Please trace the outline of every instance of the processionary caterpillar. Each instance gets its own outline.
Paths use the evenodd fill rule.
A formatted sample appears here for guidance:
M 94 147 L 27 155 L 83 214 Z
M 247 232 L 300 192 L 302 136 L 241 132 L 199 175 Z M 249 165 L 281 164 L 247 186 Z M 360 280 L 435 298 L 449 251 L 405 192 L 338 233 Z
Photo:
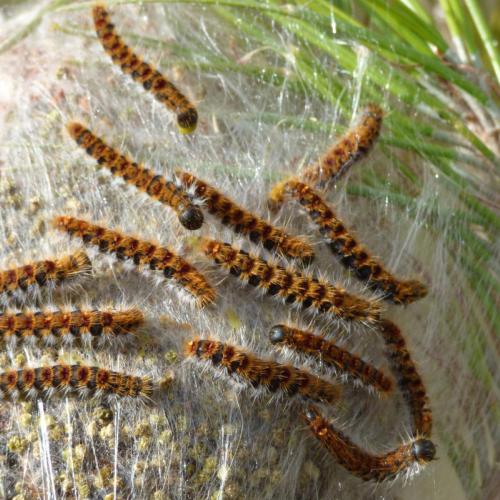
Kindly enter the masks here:
M 385 342 L 389 360 L 392 366 L 392 370 L 398 381 L 398 384 L 409 407 L 413 420 L 412 432 L 414 436 L 430 436 L 432 428 L 432 412 L 429 406 L 429 402 L 424 384 L 417 370 L 416 365 L 411 356 L 399 327 L 387 319 L 380 320 L 380 332 Z
M 307 183 L 313 186 L 320 187 L 324 187 L 331 181 L 336 181 L 346 172 L 349 167 L 369 152 L 380 133 L 383 115 L 382 109 L 378 106 L 374 104 L 370 104 L 363 111 L 357 124 L 346 132 L 319 160 L 316 164 L 311 165 L 302 172 L 301 178 Z
M 49 345 L 59 341 L 66 342 L 71 342 L 75 340 L 90 341 L 94 339 L 104 339 L 112 337 L 123 337 L 130 333 L 144 322 L 144 315 L 139 309 L 127 309 L 119 311 L 109 310 L 93 310 L 77 309 L 69 311 L 58 310 L 54 311 L 44 311 L 0 314 L 0 336 L 5 342 L 32 341 L 38 340 Z
M 176 114 L 179 131 L 184 134 L 189 134 L 197 128 L 198 113 L 193 105 L 177 88 L 156 69 L 136 55 L 123 41 L 120 36 L 116 34 L 114 26 L 111 22 L 109 14 L 103 6 L 98 5 L 93 8 L 93 16 L 96 33 L 104 49 L 116 65 L 120 66 L 123 73 L 128 74 L 136 81 L 142 85 L 144 89 L 151 92 L 155 98 Z
M 50 285 L 57 285 L 62 282 L 77 278 L 90 273 L 92 266 L 90 260 L 84 251 L 78 251 L 73 254 L 52 260 L 38 261 L 15 268 L 7 270 L 0 271 L 0 294 L 12 295 L 19 292 L 26 293 L 33 287 L 42 287 Z
M 381 481 L 393 478 L 402 472 L 410 472 L 413 467 L 424 466 L 434 459 L 436 449 L 432 441 L 423 438 L 413 439 L 394 450 L 382 455 L 374 455 L 362 449 L 341 432 L 333 427 L 319 412 L 315 407 L 311 406 L 304 413 L 304 417 L 314 435 L 331 454 L 340 465 L 358 477 L 366 481 L 372 480 Z
M 286 269 L 280 266 L 271 264 L 256 256 L 235 248 L 229 244 L 209 239 L 202 239 L 201 246 L 206 256 L 241 280 L 264 291 L 269 295 L 283 299 L 286 304 L 294 304 L 304 309 L 311 308 L 320 313 L 328 313 L 343 319 L 363 321 L 370 323 L 376 322 L 380 314 L 380 307 L 377 302 L 352 295 L 341 288 L 324 281 L 303 274 L 291 268 Z
M 53 223 L 56 228 L 66 232 L 71 236 L 80 237 L 84 243 L 97 246 L 100 252 L 114 254 L 118 260 L 124 260 L 131 259 L 136 266 L 148 266 L 150 270 L 162 272 L 164 277 L 168 279 L 172 278 L 188 291 L 197 301 L 198 306 L 202 307 L 214 301 L 216 295 L 214 290 L 198 270 L 168 247 L 160 246 L 148 241 L 140 240 L 129 235 L 68 216 L 54 217 Z
M 223 367 L 229 375 L 236 374 L 254 387 L 261 386 L 272 392 L 279 390 L 290 396 L 297 394 L 316 401 L 331 403 L 337 400 L 340 395 L 339 387 L 328 382 L 305 371 L 289 365 L 283 365 L 271 360 L 263 360 L 237 347 L 217 341 L 208 339 L 194 339 L 186 343 L 185 352 L 188 357 L 196 357 L 203 360 L 211 361 L 213 365 Z
M 298 258 L 309 263 L 314 257 L 314 252 L 312 247 L 306 239 L 289 235 L 283 229 L 273 226 L 258 216 L 239 206 L 215 188 L 187 172 L 177 170 L 176 174 L 180 181 L 188 189 L 194 186 L 195 190 L 195 195 L 203 200 L 209 212 L 218 218 L 225 225 L 229 226 L 237 233 L 245 235 L 254 243 L 262 243 L 267 250 L 277 250 L 290 257 Z
M 370 256 L 367 250 L 357 242 L 355 238 L 324 201 L 319 194 L 309 186 L 296 179 L 290 179 L 283 184 L 281 188 L 284 192 L 297 199 L 315 223 L 330 249 L 340 260 L 343 265 L 353 270 L 355 275 L 361 280 L 366 282 L 372 289 L 382 291 L 385 298 L 397 304 L 408 304 L 427 295 L 428 290 L 425 285 L 416 280 L 400 280 L 385 269 L 381 262 Z
M 37 368 L 25 368 L 18 370 L 10 370 L 0 374 L 0 398 L 14 400 L 19 397 L 30 398 L 49 397 L 56 394 L 65 395 L 69 393 L 77 393 L 85 397 L 114 396 L 136 398 L 149 398 L 153 391 L 153 385 L 150 378 L 127 375 L 102 368 L 83 365 L 72 365 L 60 364 L 52 366 L 44 366 Z
M 355 355 L 344 349 L 340 348 L 332 342 L 327 340 L 323 337 L 283 324 L 272 326 L 270 333 L 270 339 L 273 344 L 282 344 L 287 346 L 296 351 L 304 353 L 328 365 L 333 367 L 340 372 L 346 374 L 353 379 L 361 381 L 364 385 L 373 387 L 379 391 L 385 393 L 390 392 L 393 388 L 393 384 L 390 378 L 386 377 L 384 373 Z
M 108 168 L 114 176 L 120 177 L 129 184 L 133 185 L 141 191 L 160 202 L 173 208 L 177 215 L 181 224 L 187 229 L 192 230 L 199 229 L 203 223 L 203 214 L 200 208 L 192 203 L 187 194 L 179 188 L 171 181 L 166 180 L 163 176 L 157 174 L 140 164 L 135 163 L 126 156 L 120 154 L 118 150 L 113 149 L 81 124 L 77 122 L 71 122 L 67 124 L 68 132 L 78 145 L 82 148 L 100 164 Z

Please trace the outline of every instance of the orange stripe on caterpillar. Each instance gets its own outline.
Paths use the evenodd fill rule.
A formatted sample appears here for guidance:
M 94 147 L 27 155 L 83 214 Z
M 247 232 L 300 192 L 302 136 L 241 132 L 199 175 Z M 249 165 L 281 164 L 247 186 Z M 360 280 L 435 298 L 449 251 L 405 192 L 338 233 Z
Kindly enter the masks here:
M 315 407 L 311 406 L 305 411 L 303 415 L 313 434 L 332 455 L 339 464 L 356 476 L 366 481 L 372 480 L 381 481 L 393 478 L 401 473 L 415 471 L 424 466 L 434 459 L 436 448 L 432 441 L 423 438 L 413 439 L 397 448 L 382 455 L 372 454 L 362 449 L 341 432 L 333 427 L 319 412 Z
M 235 346 L 208 339 L 194 339 L 186 343 L 185 350 L 186 356 L 193 357 L 212 362 L 213 365 L 223 367 L 229 375 L 236 374 L 254 387 L 261 386 L 272 392 L 279 390 L 291 396 L 298 394 L 309 399 L 331 403 L 337 400 L 340 395 L 340 388 L 306 371 L 288 365 L 284 365 L 271 360 L 263 360 Z
M 141 377 L 128 375 L 97 367 L 82 365 L 72 365 L 60 364 L 52 366 L 44 366 L 37 368 L 25 368 L 18 370 L 10 370 L 0 374 L 0 397 L 4 399 L 15 399 L 19 397 L 27 398 L 32 397 L 48 397 L 58 393 L 64 396 L 69 393 L 75 393 L 86 394 L 90 396 L 113 396 L 137 398 L 149 398 L 153 390 L 153 385 L 150 377 Z
M 364 385 L 373 387 L 379 391 L 385 393 L 392 391 L 393 387 L 392 379 L 386 377 L 384 373 L 355 355 L 337 346 L 332 342 L 327 340 L 323 337 L 282 324 L 273 326 L 270 332 L 270 339 L 272 344 L 283 344 L 299 352 L 305 353 L 326 364 L 332 366 L 337 370 L 348 375 L 352 378 L 361 381 Z
M 383 115 L 384 114 L 381 108 L 374 104 L 370 104 L 363 111 L 357 124 L 346 132 L 320 159 L 317 163 L 306 167 L 302 173 L 301 178 L 307 183 L 313 186 L 320 187 L 324 187 L 331 181 L 336 181 L 347 171 L 349 167 L 368 153 L 372 147 L 380 132 Z
M 111 22 L 109 14 L 103 6 L 94 6 L 93 11 L 93 16 L 96 33 L 105 51 L 116 65 L 120 66 L 123 73 L 128 74 L 136 81 L 142 85 L 144 89 L 152 93 L 154 97 L 177 115 L 177 123 L 180 132 L 186 134 L 193 132 L 197 127 L 198 114 L 194 106 L 177 88 L 156 69 L 136 55 L 123 41 L 120 36 L 116 34 L 114 26 Z
M 149 241 L 137 239 L 129 235 L 68 216 L 59 216 L 54 218 L 53 223 L 56 228 L 67 233 L 71 236 L 81 237 L 84 243 L 97 246 L 101 253 L 115 253 L 117 260 L 124 260 L 131 259 L 136 266 L 147 265 L 151 271 L 161 271 L 165 278 L 176 280 L 183 287 L 196 299 L 198 306 L 202 307 L 214 301 L 216 295 L 214 290 L 198 270 L 168 247 L 157 245 Z
M 430 436 L 432 428 L 432 412 L 429 405 L 429 401 L 423 381 L 417 370 L 416 365 L 411 356 L 400 329 L 391 321 L 383 318 L 380 323 L 380 331 L 386 345 L 387 354 L 399 386 L 408 405 L 413 419 L 412 431 L 413 435 Z
M 5 313 L 0 315 L 0 338 L 7 342 L 12 340 L 16 341 L 37 340 L 48 343 L 58 340 L 65 340 L 105 338 L 123 336 L 130 333 L 144 322 L 144 315 L 139 309 L 129 309 L 120 311 L 104 310 L 77 310 L 68 311 L 59 310 L 50 312 L 43 311 L 16 313 Z
M 312 246 L 306 239 L 288 235 L 283 229 L 275 227 L 259 217 L 239 206 L 215 188 L 187 172 L 177 170 L 176 174 L 180 180 L 188 189 L 194 186 L 196 196 L 203 199 L 209 212 L 221 220 L 224 225 L 228 225 L 237 233 L 244 234 L 254 243 L 262 243 L 267 250 L 278 250 L 288 256 L 310 262 L 314 257 L 314 252 Z
M 203 223 L 203 214 L 200 208 L 193 204 L 186 193 L 179 188 L 171 181 L 166 180 L 163 176 L 159 175 L 141 165 L 134 162 L 126 156 L 120 154 L 118 150 L 113 149 L 81 124 L 77 122 L 69 122 L 67 126 L 67 130 L 76 143 L 98 162 L 98 164 L 103 165 L 110 170 L 113 175 L 120 177 L 126 182 L 134 186 L 154 199 L 174 209 L 181 223 L 186 229 L 193 230 L 199 229 Z
M 206 256 L 235 276 L 253 286 L 264 290 L 267 294 L 283 299 L 285 303 L 298 305 L 305 309 L 311 308 L 321 313 L 328 313 L 344 319 L 363 321 L 370 323 L 378 321 L 380 313 L 380 307 L 377 302 L 352 295 L 328 282 L 305 275 L 291 268 L 286 269 L 280 266 L 272 264 L 256 256 L 235 248 L 226 243 L 208 239 L 202 239 L 201 247 Z
M 0 294 L 3 293 L 10 295 L 16 292 L 27 292 L 30 286 L 34 286 L 43 287 L 49 284 L 56 284 L 82 276 L 90 273 L 92 266 L 89 258 L 83 250 L 78 252 L 52 260 L 37 261 L 23 266 L 6 270 L 0 271 Z
M 416 280 L 400 280 L 385 269 L 381 262 L 370 256 L 368 252 L 355 238 L 324 201 L 318 192 L 296 179 L 291 179 L 282 185 L 283 192 L 296 199 L 307 212 L 318 228 L 332 252 L 338 257 L 343 265 L 353 270 L 356 277 L 365 282 L 373 289 L 385 292 L 383 297 L 397 304 L 408 304 L 427 295 L 428 290 L 425 285 Z

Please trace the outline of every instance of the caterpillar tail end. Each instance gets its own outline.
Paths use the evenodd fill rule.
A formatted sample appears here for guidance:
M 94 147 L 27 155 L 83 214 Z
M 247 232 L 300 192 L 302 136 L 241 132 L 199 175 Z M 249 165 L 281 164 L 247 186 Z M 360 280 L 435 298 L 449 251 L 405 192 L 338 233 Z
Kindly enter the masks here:
M 194 250 L 199 253 L 202 254 L 210 253 L 210 248 L 213 241 L 208 238 L 201 236 L 193 236 L 193 237 L 189 239 L 191 245 Z
M 76 121 L 71 121 L 67 123 L 66 124 L 66 128 L 69 134 L 72 138 L 76 140 L 85 129 L 83 125 Z

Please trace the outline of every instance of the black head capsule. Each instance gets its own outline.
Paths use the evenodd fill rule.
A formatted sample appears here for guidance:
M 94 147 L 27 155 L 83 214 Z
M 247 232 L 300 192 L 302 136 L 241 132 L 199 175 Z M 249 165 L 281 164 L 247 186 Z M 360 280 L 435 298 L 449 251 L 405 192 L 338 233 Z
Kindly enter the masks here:
M 182 112 L 177 115 L 177 122 L 179 130 L 182 134 L 189 134 L 193 132 L 196 128 L 198 120 L 198 114 L 195 108 L 189 108 Z
M 190 205 L 183 210 L 179 215 L 179 221 L 186 229 L 191 230 L 195 230 L 199 229 L 202 225 L 204 221 L 203 213 L 200 208 L 194 205 Z
M 285 325 L 276 325 L 271 328 L 269 335 L 272 344 L 280 343 L 284 341 L 286 336 L 285 329 Z
M 424 462 L 424 463 L 432 461 L 435 458 L 436 448 L 433 442 L 429 440 L 425 439 L 419 439 L 414 442 L 412 448 L 412 452 L 415 458 L 419 462 Z

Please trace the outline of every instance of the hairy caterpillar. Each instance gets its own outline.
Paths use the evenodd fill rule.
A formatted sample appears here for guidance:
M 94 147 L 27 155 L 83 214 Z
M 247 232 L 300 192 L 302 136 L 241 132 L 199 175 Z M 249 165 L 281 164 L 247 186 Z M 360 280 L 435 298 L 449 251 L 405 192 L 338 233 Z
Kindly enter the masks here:
M 78 145 L 82 148 L 100 164 L 108 168 L 114 176 L 120 177 L 129 184 L 133 185 L 141 191 L 165 205 L 170 206 L 176 213 L 180 222 L 186 229 L 193 230 L 199 229 L 203 223 L 203 214 L 200 208 L 192 203 L 187 194 L 170 181 L 139 164 L 136 163 L 109 146 L 78 122 L 71 122 L 67 124 L 68 132 Z
M 385 393 L 390 392 L 393 388 L 393 384 L 390 378 L 386 377 L 384 373 L 363 360 L 359 357 L 337 346 L 332 342 L 327 340 L 323 337 L 282 324 L 271 327 L 270 333 L 270 339 L 273 344 L 283 344 L 299 352 L 305 353 L 333 367 L 340 372 L 347 374 L 353 379 L 361 381 L 364 385 L 373 387 L 379 391 Z
M 120 36 L 116 34 L 114 26 L 111 22 L 109 14 L 103 6 L 98 5 L 93 8 L 93 16 L 96 33 L 104 49 L 114 63 L 118 65 L 125 74 L 129 74 L 133 79 L 142 85 L 144 89 L 151 92 L 155 98 L 176 114 L 179 131 L 184 134 L 188 134 L 196 130 L 198 115 L 196 109 L 190 101 L 167 79 L 161 73 L 139 57 L 124 43 Z
M 58 393 L 63 396 L 69 393 L 77 393 L 83 396 L 114 396 L 136 398 L 149 398 L 153 390 L 153 384 L 149 377 L 142 377 L 127 375 L 102 368 L 83 365 L 72 365 L 61 364 L 52 366 L 44 366 L 37 368 L 25 368 L 18 370 L 10 370 L 0 374 L 0 398 L 14 400 L 20 397 L 28 398 L 49 397 Z
M 35 287 L 43 287 L 49 285 L 57 285 L 62 282 L 80 277 L 90 273 L 92 266 L 90 260 L 84 251 L 78 251 L 74 253 L 54 260 L 38 261 L 15 268 L 7 270 L 0 271 L 0 294 L 5 294 L 9 296 L 20 293 L 26 293 Z
M 136 266 L 148 266 L 150 270 L 162 272 L 164 277 L 168 279 L 172 278 L 188 291 L 196 300 L 198 306 L 202 307 L 215 301 L 215 291 L 200 272 L 184 259 L 177 255 L 168 247 L 160 246 L 148 241 L 140 240 L 129 235 L 68 216 L 54 217 L 53 223 L 56 228 L 67 233 L 71 236 L 78 236 L 87 244 L 96 245 L 101 253 L 114 253 L 117 259 L 122 260 L 131 259 Z
M 262 289 L 269 295 L 278 297 L 284 300 L 286 304 L 297 304 L 303 309 L 313 308 L 316 312 L 327 313 L 344 319 L 363 321 L 370 323 L 376 322 L 380 314 L 380 308 L 377 302 L 352 295 L 344 290 L 329 283 L 303 274 L 290 268 L 286 269 L 280 266 L 269 263 L 258 257 L 237 249 L 226 243 L 208 239 L 202 239 L 201 247 L 206 256 L 235 276 L 253 286 Z
M 284 192 L 297 199 L 307 212 L 318 228 L 319 232 L 323 235 L 326 243 L 333 253 L 340 258 L 341 263 L 354 271 L 355 276 L 364 281 L 373 289 L 382 291 L 385 298 L 397 304 L 408 304 L 427 295 L 428 290 L 425 285 L 416 280 L 402 280 L 398 279 L 384 268 L 380 261 L 370 256 L 367 250 L 357 242 L 355 238 L 324 201 L 319 194 L 309 186 L 296 179 L 290 179 L 283 184 L 281 188 Z
M 374 104 L 370 104 L 363 111 L 357 124 L 346 132 L 319 160 L 316 164 L 311 165 L 302 172 L 302 177 L 306 183 L 310 184 L 317 187 L 324 187 L 331 181 L 336 181 L 345 173 L 350 166 L 368 153 L 379 135 L 383 116 L 383 112 L 381 108 Z
M 398 380 L 398 384 L 409 407 L 413 420 L 413 436 L 430 436 L 432 428 L 432 413 L 429 406 L 429 402 L 423 382 L 412 359 L 400 330 L 392 321 L 383 318 L 380 322 L 380 332 L 385 342 L 388 355 L 394 374 Z
M 93 310 L 75 309 L 77 310 L 65 311 L 60 310 L 14 313 L 5 313 L 0 315 L 0 338 L 7 342 L 39 340 L 46 344 L 50 345 L 58 341 L 69 342 L 78 339 L 85 341 L 89 341 L 97 338 L 122 337 L 128 334 L 143 323 L 144 319 L 143 313 L 137 309 L 128 309 L 119 311 L 107 310 Z
M 210 339 L 194 339 L 186 343 L 185 352 L 187 357 L 196 357 L 203 360 L 211 361 L 213 365 L 223 367 L 229 375 L 236 374 L 254 387 L 261 386 L 272 392 L 279 390 L 291 396 L 297 394 L 313 400 L 331 403 L 337 400 L 341 394 L 338 386 L 334 385 L 307 372 L 289 365 L 283 365 L 271 360 L 263 360 L 234 346 Z
M 291 257 L 299 258 L 309 263 L 314 257 L 314 252 L 312 247 L 306 239 L 288 235 L 283 229 L 275 227 L 259 217 L 239 206 L 212 186 L 189 173 L 178 170 L 176 174 L 180 180 L 187 188 L 194 187 L 196 196 L 204 200 L 209 212 L 219 218 L 223 224 L 230 226 L 237 233 L 245 234 L 253 243 L 262 243 L 267 250 L 278 250 Z
M 406 471 L 410 473 L 414 469 L 424 466 L 434 459 L 436 449 L 432 441 L 423 438 L 413 439 L 397 448 L 382 455 L 374 455 L 362 449 L 341 432 L 333 427 L 319 412 L 315 407 L 311 406 L 303 414 L 313 434 L 332 455 L 339 464 L 358 477 L 366 481 L 372 480 L 381 481 L 392 478 Z

